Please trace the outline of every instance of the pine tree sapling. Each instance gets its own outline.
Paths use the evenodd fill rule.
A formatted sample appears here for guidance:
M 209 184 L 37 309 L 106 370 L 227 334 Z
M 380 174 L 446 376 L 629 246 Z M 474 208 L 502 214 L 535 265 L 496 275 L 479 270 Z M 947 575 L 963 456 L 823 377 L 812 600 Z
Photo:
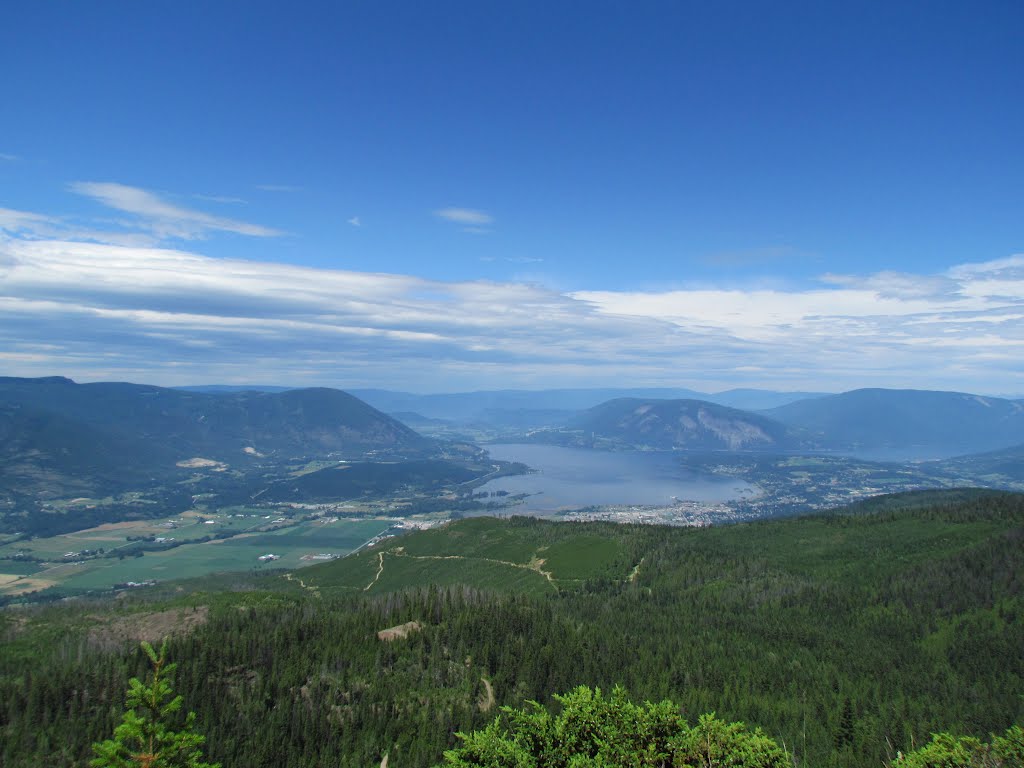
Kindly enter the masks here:
M 121 724 L 116 727 L 112 738 L 92 745 L 96 757 L 89 762 L 95 768 L 220 768 L 219 764 L 203 762 L 201 748 L 206 738 L 193 730 L 196 713 L 188 712 L 181 730 L 173 730 L 183 703 L 182 696 L 174 696 L 170 681 L 176 665 L 167 663 L 167 641 L 165 640 L 158 655 L 146 641 L 141 644 L 153 667 L 151 678 L 146 684 L 135 678 L 130 679 L 126 699 L 126 711 Z

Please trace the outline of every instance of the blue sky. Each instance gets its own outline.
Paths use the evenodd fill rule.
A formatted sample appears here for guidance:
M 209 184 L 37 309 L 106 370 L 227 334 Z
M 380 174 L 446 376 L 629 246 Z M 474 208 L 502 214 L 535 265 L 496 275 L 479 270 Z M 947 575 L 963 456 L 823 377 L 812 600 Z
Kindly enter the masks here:
M 64 374 L 80 380 L 123 379 L 163 384 L 246 382 L 438 391 L 507 387 L 673 385 L 711 391 L 737 386 L 836 391 L 864 386 L 937 388 L 1024 394 L 1024 97 L 1024 8 L 1018 3 L 365 2 L 361 3 L 15 3 L 6 6 L 0 36 L 0 371 L 13 375 Z

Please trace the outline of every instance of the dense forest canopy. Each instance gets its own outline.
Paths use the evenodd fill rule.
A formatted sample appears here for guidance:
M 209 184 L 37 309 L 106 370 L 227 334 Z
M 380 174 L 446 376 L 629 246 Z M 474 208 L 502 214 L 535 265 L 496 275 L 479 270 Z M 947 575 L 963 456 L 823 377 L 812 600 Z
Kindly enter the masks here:
M 802 766 L 877 766 L 927 744 L 937 731 L 987 740 L 1024 720 L 1024 599 L 1024 497 L 1014 494 L 959 492 L 892 497 L 826 516 L 700 529 L 550 523 L 524 518 L 460 521 L 443 530 L 390 540 L 365 556 L 374 565 L 386 545 L 424 553 L 414 572 L 420 585 L 377 583 L 373 591 L 345 582 L 356 559 L 304 570 L 296 576 L 242 574 L 157 587 L 150 594 L 3 611 L 0 663 L 0 762 L 11 767 L 83 765 L 92 743 L 109 737 L 120 720 L 127 678 L 145 676 L 150 661 L 137 642 L 173 632 L 167 652 L 178 665 L 175 685 L 206 741 L 206 759 L 228 766 L 371 765 L 389 755 L 390 765 L 433 766 L 460 743 L 455 734 L 484 728 L 504 705 L 519 708 L 530 699 L 558 709 L 554 696 L 585 686 L 610 691 L 621 684 L 634 701 L 673 701 L 690 724 L 705 713 L 762 730 Z M 475 577 L 501 575 L 491 549 L 501 546 L 510 573 L 529 575 L 520 588 L 473 584 Z M 547 543 L 555 584 L 513 562 Z M 432 561 L 448 583 L 431 587 Z M 573 569 L 590 571 L 584 579 L 557 578 Z M 453 578 L 450 563 L 458 563 L 464 581 Z

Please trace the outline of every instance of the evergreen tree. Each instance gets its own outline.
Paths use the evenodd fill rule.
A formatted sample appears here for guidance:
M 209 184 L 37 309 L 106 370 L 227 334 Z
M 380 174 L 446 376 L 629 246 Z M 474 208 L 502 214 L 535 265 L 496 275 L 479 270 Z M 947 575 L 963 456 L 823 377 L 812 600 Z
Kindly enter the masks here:
M 169 681 L 177 665 L 167 663 L 167 641 L 165 640 L 158 655 L 149 643 L 143 642 L 142 647 L 153 667 L 151 678 L 146 685 L 137 678 L 131 678 L 126 696 L 126 710 L 121 724 L 116 727 L 112 738 L 92 745 L 96 757 L 89 762 L 95 768 L 220 768 L 219 764 L 203 763 L 201 748 L 206 738 L 193 730 L 195 712 L 188 712 L 181 730 L 173 730 L 183 702 L 182 696 L 175 696 Z

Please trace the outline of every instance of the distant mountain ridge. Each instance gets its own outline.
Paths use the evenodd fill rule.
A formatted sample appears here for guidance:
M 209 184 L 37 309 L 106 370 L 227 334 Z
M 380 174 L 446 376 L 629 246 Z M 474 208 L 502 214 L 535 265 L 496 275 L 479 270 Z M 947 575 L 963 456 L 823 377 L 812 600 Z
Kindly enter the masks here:
M 170 387 L 174 389 L 182 391 L 203 393 L 210 394 L 230 394 L 242 392 L 254 392 L 277 393 L 295 389 L 302 389 L 299 387 L 291 387 L 267 385 L 191 385 L 187 386 Z
M 248 447 L 259 453 L 277 451 L 301 454 L 318 451 L 350 451 L 357 453 L 376 449 L 409 447 L 427 442 L 418 433 L 348 393 L 323 387 L 270 393 L 253 391 L 213 394 L 192 392 L 128 383 L 77 384 L 69 379 L 56 377 L 43 379 L 0 378 L 0 402 L 53 412 L 119 437 L 163 441 L 175 456 L 185 457 L 201 455 L 216 459 L 235 459 Z
M 570 421 L 570 428 L 634 446 L 664 449 L 729 450 L 787 450 L 799 446 L 799 438 L 784 425 L 764 416 L 700 400 L 687 399 L 669 400 L 646 400 L 621 397 L 592 408 Z
M 808 432 L 810 438 L 824 448 L 860 451 L 909 451 L 934 452 L 946 456 L 987 451 L 1019 444 L 1024 433 L 1024 404 L 1014 401 L 965 393 L 918 390 L 859 389 L 844 393 L 800 401 L 761 412 L 767 416 Z
M 704 393 L 684 388 L 641 388 L 587 388 L 532 390 L 504 390 L 433 394 L 416 394 L 378 389 L 352 389 L 351 393 L 387 413 L 415 413 L 422 417 L 445 420 L 461 424 L 501 424 L 511 426 L 538 426 L 543 422 L 550 426 L 567 421 L 572 415 L 611 400 L 626 398 L 653 400 L 695 399 L 736 408 L 751 410 L 765 409 L 809 397 L 818 397 L 821 393 L 801 392 L 780 392 L 752 389 L 734 389 L 714 394 Z
M 347 393 L 329 389 L 290 390 L 278 393 L 245 392 L 208 394 L 126 383 L 79 384 L 61 377 L 30 379 L 0 377 L 0 487 L 21 492 L 46 488 L 93 491 L 122 487 L 175 472 L 177 462 L 198 458 L 235 465 L 251 464 L 268 455 L 283 457 L 340 453 L 346 458 L 358 458 L 372 452 L 417 452 L 433 444 L 410 428 Z

